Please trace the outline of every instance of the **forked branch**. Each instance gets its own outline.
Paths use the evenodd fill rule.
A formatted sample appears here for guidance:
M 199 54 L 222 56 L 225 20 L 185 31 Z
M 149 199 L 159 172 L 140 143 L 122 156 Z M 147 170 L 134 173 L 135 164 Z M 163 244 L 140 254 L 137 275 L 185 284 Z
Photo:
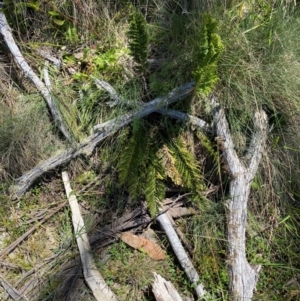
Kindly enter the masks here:
M 215 97 L 212 97 L 211 102 L 213 110 L 213 115 L 218 137 L 223 141 L 223 152 L 229 168 L 232 178 L 230 185 L 230 199 L 226 205 L 227 209 L 228 261 L 230 277 L 230 291 L 233 301 L 238 301 L 251 300 L 257 283 L 260 266 L 251 266 L 248 262 L 246 256 L 246 240 L 245 236 L 247 213 L 247 204 L 250 192 L 251 183 L 257 171 L 266 142 L 268 130 L 268 125 L 266 113 L 262 110 L 255 113 L 254 120 L 254 130 L 246 158 L 249 163 L 243 163 L 238 157 L 235 151 L 227 120 L 226 119 L 224 110 L 220 106 Z

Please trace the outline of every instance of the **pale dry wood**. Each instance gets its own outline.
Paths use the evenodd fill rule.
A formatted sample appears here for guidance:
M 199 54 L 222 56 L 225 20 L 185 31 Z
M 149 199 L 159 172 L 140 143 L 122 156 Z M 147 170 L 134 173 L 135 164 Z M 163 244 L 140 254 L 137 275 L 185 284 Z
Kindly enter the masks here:
M 123 127 L 131 123 L 134 119 L 141 118 L 156 111 L 159 108 L 163 107 L 180 100 L 190 95 L 193 91 L 195 83 L 191 82 L 184 85 L 173 91 L 166 96 L 154 99 L 141 108 L 129 112 L 119 117 L 113 119 L 98 126 L 98 132 L 93 134 L 86 138 L 83 142 L 79 143 L 74 147 L 70 148 L 55 156 L 45 161 L 24 174 L 21 178 L 16 179 L 15 183 L 11 188 L 11 194 L 14 199 L 22 196 L 37 179 L 44 174 L 60 166 L 69 162 L 73 159 L 81 155 L 90 155 L 94 150 L 97 145 L 100 142 Z
M 84 277 L 96 300 L 101 301 L 117 301 L 117 298 L 105 282 L 104 278 L 101 275 L 97 268 L 91 253 L 91 248 L 85 228 L 84 222 L 80 212 L 80 209 L 75 195 L 72 190 L 67 172 L 63 172 L 62 175 L 64 185 L 72 214 L 72 220 L 77 243 L 80 254 L 83 270 Z
M 173 209 L 172 207 L 170 210 L 168 210 L 167 214 L 170 221 L 178 236 L 184 245 L 185 247 L 188 251 L 191 257 L 192 255 L 193 257 L 193 251 L 194 251 L 192 246 L 189 242 L 185 237 L 183 233 L 176 224 L 171 213 Z M 177 218 L 178 218 L 180 214 L 180 212 L 177 213 L 179 214 L 174 217 Z M 175 209 L 184 209 L 180 207 Z
M 44 58 L 53 63 L 56 68 L 59 69 L 60 69 L 61 65 L 62 65 L 62 61 L 58 59 L 50 54 L 50 51 L 45 50 L 41 49 L 36 49 L 36 50 L 38 53 L 39 54 Z
M 158 215 L 157 220 L 162 228 L 165 232 L 171 245 L 174 252 L 180 264 L 191 282 L 195 287 L 196 295 L 197 293 L 198 298 L 202 298 L 206 293 L 202 284 L 199 284 L 200 277 L 183 247 L 170 221 L 166 213 L 161 213 L 163 214 Z
M 247 204 L 250 192 L 251 183 L 257 171 L 266 142 L 268 130 L 268 123 L 266 114 L 263 110 L 255 112 L 254 121 L 254 127 L 251 142 L 244 163 L 240 160 L 235 151 L 231 135 L 224 111 L 220 106 L 216 98 L 212 97 L 211 101 L 213 112 L 214 121 L 216 126 L 217 134 L 220 138 L 223 144 L 222 149 L 232 178 L 229 189 L 230 199 L 226 204 L 227 210 L 227 220 L 228 258 L 227 262 L 229 267 L 230 281 L 230 292 L 232 301 L 238 301 L 251 300 L 253 296 L 261 266 L 251 266 L 248 262 L 246 256 L 246 240 L 245 235 L 247 215 Z
M 0 11 L 0 32 L 15 61 L 23 71 L 26 77 L 35 85 L 38 90 L 42 95 L 46 101 L 50 110 L 56 126 L 62 133 L 66 139 L 70 142 L 72 142 L 72 136 L 69 131 L 62 118 L 55 102 L 50 92 L 46 86 L 35 73 L 31 67 L 29 66 L 16 43 L 15 42 L 5 15 L 3 11 Z
M 14 300 L 27 300 L 18 290 L 11 285 L 7 279 L 5 279 L 1 274 L 0 277 L 1 278 L 3 279 L 0 282 L 1 285 L 9 296 Z
M 183 300 L 178 292 L 174 286 L 170 281 L 168 281 L 162 277 L 158 274 L 154 272 L 154 281 L 152 285 L 152 290 L 155 297 L 157 301 L 183 301 Z
M 206 132 L 212 132 L 212 127 L 203 120 L 197 117 L 175 110 L 167 108 L 162 108 L 156 111 L 159 113 L 173 118 L 181 121 L 189 123 L 189 124 Z M 118 105 L 125 105 L 128 107 L 133 107 L 135 106 L 142 107 L 146 104 L 141 101 L 137 102 L 137 103 L 129 101 L 121 97 L 117 92 L 110 84 L 103 80 L 100 80 L 92 76 L 96 85 L 101 88 L 108 92 L 113 101 L 107 102 L 108 105 L 112 107 Z

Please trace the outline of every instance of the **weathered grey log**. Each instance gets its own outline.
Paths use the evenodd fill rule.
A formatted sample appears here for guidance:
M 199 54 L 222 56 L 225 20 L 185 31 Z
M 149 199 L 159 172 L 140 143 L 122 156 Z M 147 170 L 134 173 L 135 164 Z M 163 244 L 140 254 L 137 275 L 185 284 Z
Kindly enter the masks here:
M 257 171 L 266 142 L 268 130 L 268 125 L 266 113 L 262 110 L 255 113 L 254 120 L 254 129 L 253 134 L 246 158 L 248 162 L 244 163 L 239 159 L 235 151 L 228 124 L 225 115 L 224 110 L 220 107 L 216 98 L 212 97 L 211 102 L 213 110 L 213 115 L 218 137 L 222 140 L 223 153 L 228 165 L 232 178 L 229 191 L 230 199 L 226 204 L 227 210 L 227 220 L 228 258 L 227 262 L 229 267 L 230 281 L 230 292 L 232 301 L 238 301 L 251 300 L 257 283 L 260 266 L 251 266 L 248 262 L 246 256 L 245 236 L 247 213 L 247 204 L 250 192 L 251 183 Z
M 161 108 L 157 112 L 164 115 L 186 122 L 198 128 L 207 132 L 211 132 L 212 130 L 211 126 L 209 125 L 203 120 L 199 118 L 173 109 Z M 133 103 L 125 99 L 116 92 L 116 91 L 110 84 L 103 80 L 100 80 L 92 76 L 96 85 L 101 88 L 108 92 L 113 101 L 107 102 L 108 105 L 112 107 L 118 105 L 125 105 L 131 108 L 135 106 L 141 107 L 145 105 L 145 103 L 140 101 L 136 103 Z M 97 125 L 91 130 L 97 131 Z
M 70 142 L 72 142 L 72 136 L 69 131 L 63 120 L 55 102 L 51 95 L 51 94 L 46 86 L 39 78 L 28 64 L 22 54 L 15 42 L 5 15 L 3 11 L 0 11 L 0 32 L 2 35 L 6 44 L 10 51 L 14 59 L 19 66 L 23 71 L 26 77 L 33 82 L 33 83 L 42 95 L 46 101 L 50 110 L 51 114 L 56 126 L 62 133 L 66 139 Z
M 154 112 L 165 106 L 191 95 L 195 86 L 194 82 L 186 84 L 171 92 L 167 96 L 154 99 L 141 108 L 129 112 L 119 117 L 113 119 L 97 127 L 100 132 L 93 134 L 86 138 L 83 142 L 79 143 L 74 147 L 68 149 L 35 167 L 16 180 L 14 185 L 11 188 L 11 194 L 13 198 L 17 198 L 24 194 L 33 183 L 42 175 L 58 167 L 83 154 L 90 155 L 94 150 L 98 143 L 121 128 L 131 123 L 134 119 L 141 118 Z

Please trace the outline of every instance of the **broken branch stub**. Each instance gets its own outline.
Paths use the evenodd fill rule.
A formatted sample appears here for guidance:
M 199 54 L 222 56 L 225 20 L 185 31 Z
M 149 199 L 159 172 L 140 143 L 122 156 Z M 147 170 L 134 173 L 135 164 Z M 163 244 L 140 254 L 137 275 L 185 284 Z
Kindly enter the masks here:
M 246 240 L 245 236 L 247 213 L 247 204 L 250 192 L 251 183 L 257 171 L 266 142 L 268 130 L 268 123 L 266 113 L 262 110 L 255 113 L 254 120 L 254 130 L 249 148 L 246 157 L 248 163 L 243 163 L 238 157 L 235 151 L 228 123 L 226 119 L 224 110 L 219 105 L 216 99 L 212 97 L 211 101 L 215 126 L 216 126 L 217 134 L 222 140 L 223 144 L 223 154 L 227 162 L 232 178 L 229 191 L 230 197 L 226 204 L 227 212 L 227 227 L 228 249 L 228 258 L 227 262 L 229 267 L 230 281 L 230 290 L 232 301 L 251 300 L 257 283 L 260 266 L 251 266 L 248 262 L 246 256 Z

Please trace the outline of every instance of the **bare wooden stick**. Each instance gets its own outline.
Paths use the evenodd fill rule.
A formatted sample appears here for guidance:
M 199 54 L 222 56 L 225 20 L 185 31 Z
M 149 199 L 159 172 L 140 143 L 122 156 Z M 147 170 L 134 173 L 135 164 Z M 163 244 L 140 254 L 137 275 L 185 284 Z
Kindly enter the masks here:
M 192 284 L 195 285 L 196 294 L 199 298 L 203 297 L 206 293 L 202 284 L 199 284 L 199 280 L 200 278 L 190 259 L 184 249 L 166 213 L 158 215 L 157 220 L 165 232 L 169 240 L 175 254 L 177 258 Z
M 121 128 L 131 123 L 134 119 L 143 117 L 154 112 L 158 109 L 171 103 L 175 102 L 188 96 L 191 94 L 194 88 L 195 84 L 192 82 L 184 85 L 173 91 L 165 97 L 156 98 L 141 108 L 129 112 L 117 118 L 115 118 L 98 126 L 98 133 L 95 133 L 86 138 L 86 140 L 78 144 L 74 147 L 70 148 L 51 158 L 27 172 L 20 178 L 16 179 L 15 183 L 11 188 L 11 193 L 13 198 L 17 198 L 24 194 L 33 183 L 37 179 L 45 173 L 50 171 L 63 164 L 65 164 L 82 154 L 89 155 L 93 152 L 98 143 L 105 139 L 107 137 Z
M 84 222 L 80 212 L 79 206 L 75 195 L 72 190 L 67 172 L 63 172 L 62 175 L 63 180 L 67 196 L 72 213 L 72 218 L 74 230 L 76 237 L 78 247 L 82 263 L 84 276 L 86 281 L 88 285 L 92 291 L 95 298 L 99 301 L 117 301 L 116 297 L 109 287 L 108 287 L 100 273 L 97 268 L 91 253 L 91 248 L 85 228 Z
M 184 245 L 188 251 L 191 257 L 193 255 L 193 251 L 194 251 L 192 246 L 185 237 L 183 233 L 176 224 L 174 220 L 173 219 L 172 215 L 172 211 L 174 212 L 172 208 L 167 212 L 168 219 L 170 220 L 171 224 L 176 232 L 181 241 Z M 186 209 L 188 208 L 180 207 L 178 208 L 175 209 Z M 186 211 L 184 210 L 181 210 L 178 212 L 182 211 Z
M 54 100 L 51 95 L 51 94 L 46 86 L 39 78 L 28 64 L 22 54 L 19 48 L 15 42 L 5 15 L 3 11 L 0 11 L 0 32 L 2 35 L 6 44 L 10 51 L 14 59 L 19 66 L 23 71 L 26 77 L 33 82 L 33 83 L 42 95 L 46 101 L 50 110 L 55 123 L 57 127 L 62 133 L 66 139 L 70 142 L 72 142 L 72 136 L 69 131 L 62 118 Z
M 162 277 L 158 274 L 154 272 L 154 281 L 152 285 L 152 290 L 155 297 L 157 301 L 183 301 L 183 300 L 174 286 L 170 281 L 168 281 Z
M 248 262 L 246 256 L 245 236 L 247 213 L 247 204 L 250 192 L 251 183 L 257 171 L 266 142 L 268 130 L 268 125 L 266 113 L 262 110 L 255 113 L 254 120 L 254 131 L 248 152 L 245 158 L 250 162 L 247 164 L 243 163 L 238 157 L 235 151 L 228 124 L 226 119 L 224 110 L 220 107 L 216 98 L 212 97 L 211 102 L 213 110 L 213 115 L 218 135 L 223 142 L 223 151 L 232 179 L 230 183 L 230 200 L 226 203 L 227 211 L 228 262 L 230 277 L 230 291 L 233 301 L 238 301 L 251 300 L 258 278 L 258 276 L 261 266 L 251 266 Z
M 19 291 L 10 284 L 8 280 L 6 280 L 1 274 L 0 277 L 1 278 L 3 279 L 0 282 L 2 286 L 10 297 L 14 300 L 26 300 Z

